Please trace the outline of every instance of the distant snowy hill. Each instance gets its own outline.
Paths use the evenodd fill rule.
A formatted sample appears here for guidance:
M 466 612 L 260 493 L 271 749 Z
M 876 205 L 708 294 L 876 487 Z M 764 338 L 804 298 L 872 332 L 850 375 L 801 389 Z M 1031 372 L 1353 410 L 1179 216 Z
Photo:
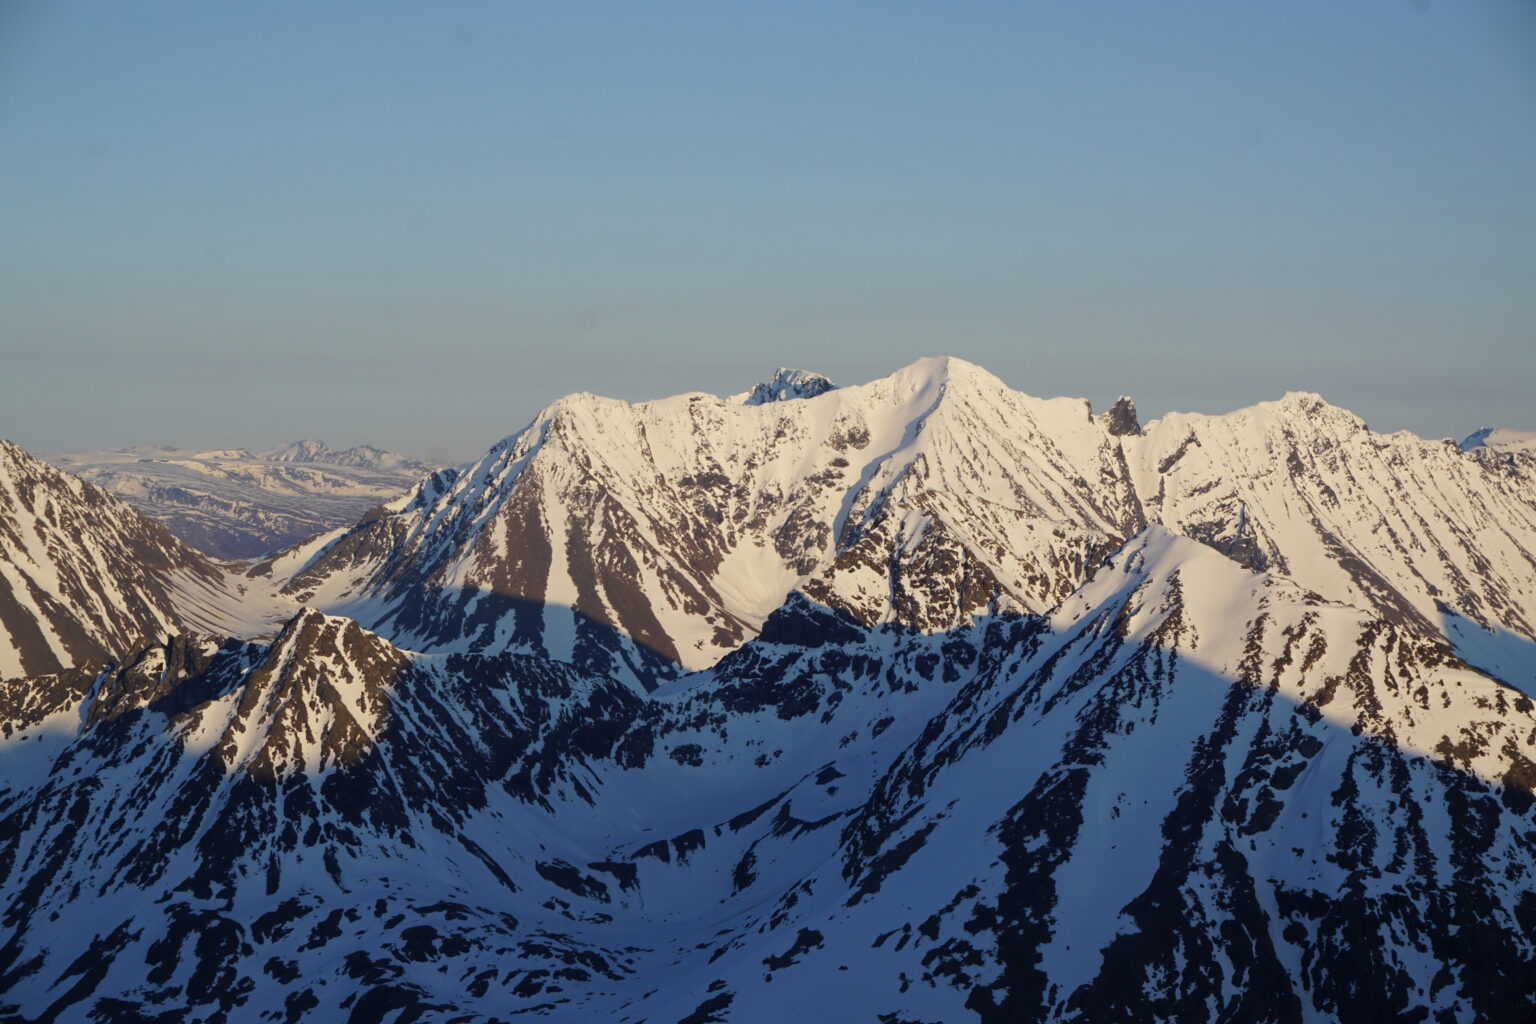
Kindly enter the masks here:
M 309 439 L 290 442 L 268 450 L 244 456 L 253 461 L 296 463 L 308 463 L 387 471 L 398 471 L 416 476 L 427 472 L 427 464 L 366 445 L 357 446 L 343 450 L 332 449 L 322 441 Z
M 47 460 L 120 496 L 200 550 L 221 558 L 253 557 L 319 533 L 355 522 L 365 511 L 402 493 L 434 467 L 366 445 L 337 451 L 316 440 L 302 440 L 255 453 L 242 449 L 198 450 L 150 446 L 47 456 Z
M 1460 443 L 1460 449 L 1476 453 L 1480 450 L 1502 453 L 1517 453 L 1525 455 L 1536 455 L 1536 431 L 1527 431 L 1501 427 L 1484 427 L 1470 435 Z
M 42 622 L 59 637 L 128 610 L 78 650 L 57 642 L 0 683 L 0 1018 L 26 1020 L 761 1022 L 1517 1021 L 1536 1014 L 1536 462 L 1368 428 L 1309 392 L 1215 416 L 1175 413 L 1142 425 L 1129 398 L 1098 414 L 1080 399 L 1034 399 L 961 359 L 930 359 L 859 386 L 786 370 L 748 393 L 629 403 L 583 394 L 561 398 L 471 466 L 437 472 L 358 521 L 246 564 L 207 561 L 120 501 L 8 447 L 0 451 L 0 577 L 18 598 L 0 608 L 11 638 Z M 211 457 L 284 465 L 280 452 Z

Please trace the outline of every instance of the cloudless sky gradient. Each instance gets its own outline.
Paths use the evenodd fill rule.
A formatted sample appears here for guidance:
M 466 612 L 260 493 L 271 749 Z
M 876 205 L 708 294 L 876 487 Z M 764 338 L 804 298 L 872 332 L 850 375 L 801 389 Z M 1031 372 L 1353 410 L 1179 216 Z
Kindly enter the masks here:
M 1486 423 L 1536 428 L 1536 5 L 1526 0 L 1385 0 L 930 3 L 435 3 L 8 0 L 0 5 L 0 433 L 37 452 L 144 443 L 264 446 L 302 435 L 457 460 L 471 458 L 561 394 L 579 389 L 628 398 L 744 390 L 783 363 L 862 383 L 925 354 L 959 354 L 1034 395 L 1135 396 L 1145 418 L 1174 408 L 1219 412 L 1296 389 L 1318 391 L 1382 429 L 1459 437 Z

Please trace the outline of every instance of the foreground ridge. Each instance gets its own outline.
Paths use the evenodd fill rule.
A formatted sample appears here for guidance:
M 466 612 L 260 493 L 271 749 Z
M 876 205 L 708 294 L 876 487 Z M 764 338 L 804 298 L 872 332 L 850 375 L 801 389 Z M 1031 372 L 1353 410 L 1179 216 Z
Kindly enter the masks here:
M 180 637 L 104 674 L 9 682 L 0 697 L 12 721 L 0 818 L 15 839 L 4 867 L 12 938 L 0 962 L 8 998 L 33 1013 L 75 1006 L 179 1008 L 220 1019 L 254 1019 L 264 1007 L 333 1017 L 360 1006 L 409 1008 L 432 1019 L 492 1020 L 540 1007 L 554 1019 L 680 1019 L 711 1005 L 728 1020 L 782 1020 L 786 1013 L 903 1014 L 910 1019 L 1190 1019 L 1213 1015 L 1265 1021 L 1403 1015 L 1419 1007 L 1458 1019 L 1502 1019 L 1531 1000 L 1533 702 L 1459 662 L 1443 643 L 1241 568 L 1206 548 L 1152 527 L 1126 545 L 1048 618 L 1005 615 L 939 634 L 859 625 L 800 599 L 750 643 L 690 685 L 641 700 L 624 685 L 535 657 L 403 653 L 349 620 L 304 610 L 267 646 Z

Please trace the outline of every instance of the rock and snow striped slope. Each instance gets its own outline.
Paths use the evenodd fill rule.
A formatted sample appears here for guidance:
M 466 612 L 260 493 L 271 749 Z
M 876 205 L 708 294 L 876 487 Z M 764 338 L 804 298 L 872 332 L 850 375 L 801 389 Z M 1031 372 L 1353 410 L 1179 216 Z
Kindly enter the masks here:
M 1140 428 L 1128 400 L 1097 417 L 1083 400 L 1030 398 L 961 359 L 931 359 L 857 387 L 803 386 L 802 373 L 732 400 L 697 394 L 635 404 L 580 393 L 561 399 L 454 479 L 438 476 L 322 548 L 287 585 L 287 595 L 356 618 L 411 648 L 533 652 L 651 685 L 683 669 L 705 668 L 746 640 L 796 588 L 868 625 L 892 620 L 928 630 L 953 628 L 979 613 L 1044 611 L 1079 584 L 1103 554 L 1151 522 L 1205 543 L 1245 565 L 1286 576 L 1320 595 L 1435 631 L 1449 613 L 1488 631 L 1536 637 L 1536 470 L 1497 464 L 1409 434 L 1377 435 L 1355 416 L 1304 392 L 1220 416 L 1171 414 Z
M 37 460 L 12 443 L 0 440 L 0 677 L 50 673 L 131 651 L 151 639 L 192 626 L 227 628 L 236 618 L 227 573 L 170 535 L 165 529 L 98 488 Z

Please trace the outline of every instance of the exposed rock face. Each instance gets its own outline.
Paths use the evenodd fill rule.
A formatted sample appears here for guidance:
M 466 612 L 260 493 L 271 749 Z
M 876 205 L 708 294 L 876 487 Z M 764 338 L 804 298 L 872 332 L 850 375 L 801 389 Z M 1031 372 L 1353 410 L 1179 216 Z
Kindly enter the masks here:
M 1111 436 L 1133 436 L 1142 433 L 1133 400 L 1127 396 L 1120 396 L 1106 415 L 1105 428 Z
M 114 634 L 84 653 L 0 683 L 0 1019 L 736 1021 L 1523 1020 L 1536 1014 L 1536 502 L 1530 466 L 1404 435 L 1383 436 L 1307 393 L 1220 416 L 1169 415 L 1138 430 L 1077 400 L 1033 400 L 960 360 L 935 360 L 876 382 L 755 404 L 696 395 L 637 405 L 583 395 L 562 399 L 472 467 L 439 473 L 355 525 L 234 571 L 178 568 L 167 575 L 163 635 L 128 650 Z M 147 523 L 125 506 L 12 450 L 4 536 L 39 538 L 6 565 L 101 563 L 118 594 L 134 592 L 133 556 L 96 557 Z M 264 639 L 214 637 L 188 615 L 186 578 L 201 580 L 207 605 L 258 621 L 289 601 L 288 621 Z M 82 520 L 93 492 L 110 514 Z
M 365 445 L 338 451 L 317 440 L 304 440 L 260 452 L 235 449 L 213 451 L 150 447 L 49 456 L 50 462 L 108 490 L 166 526 L 174 534 L 205 553 L 224 558 L 251 558 L 357 521 L 368 509 L 399 496 L 432 470 L 432 466 Z

